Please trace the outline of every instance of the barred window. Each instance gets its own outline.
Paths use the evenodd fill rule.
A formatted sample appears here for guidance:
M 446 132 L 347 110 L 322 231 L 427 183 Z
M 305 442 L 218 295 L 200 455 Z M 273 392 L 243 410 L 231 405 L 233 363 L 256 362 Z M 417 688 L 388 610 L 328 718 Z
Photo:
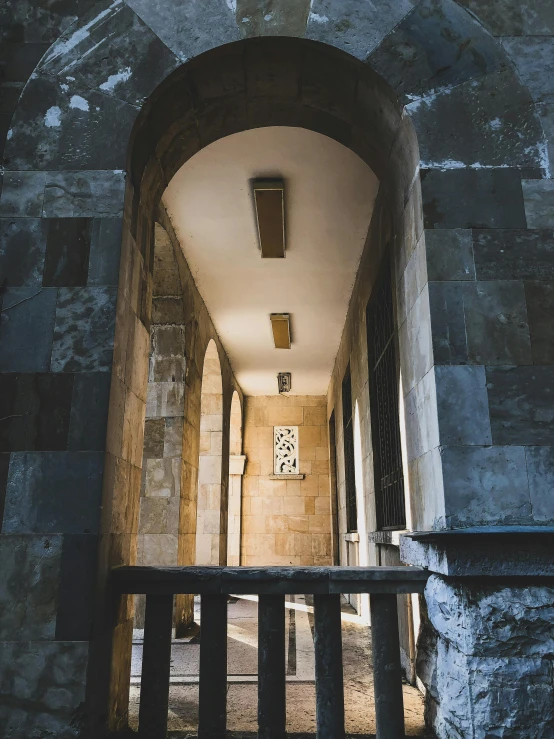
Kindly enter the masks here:
M 343 432 L 346 498 L 347 528 L 349 532 L 357 531 L 357 510 L 355 476 L 353 422 L 352 421 L 352 396 L 350 366 L 348 366 L 345 373 L 342 383 Z
M 399 413 L 398 377 L 396 355 L 390 259 L 386 258 L 381 274 L 366 309 L 369 373 L 369 386 L 377 520 L 377 527 L 381 530 L 403 529 L 406 523 Z

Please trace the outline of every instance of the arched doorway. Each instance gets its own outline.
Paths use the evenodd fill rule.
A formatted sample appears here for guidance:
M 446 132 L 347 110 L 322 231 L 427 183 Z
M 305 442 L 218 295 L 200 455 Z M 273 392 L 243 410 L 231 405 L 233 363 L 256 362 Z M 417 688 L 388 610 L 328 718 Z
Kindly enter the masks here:
M 242 453 L 242 410 L 240 398 L 236 390 L 232 398 L 230 418 L 230 444 L 228 510 L 227 539 L 227 566 L 239 566 L 241 562 L 241 530 L 242 508 L 242 480 L 245 464 L 245 458 Z
M 224 564 L 225 550 L 225 532 L 222 528 L 223 504 L 226 499 L 227 483 L 222 478 L 223 434 L 223 395 L 221 369 L 217 348 L 213 339 L 207 347 L 203 366 L 200 415 L 200 441 L 198 479 L 196 544 L 196 565 L 213 565 Z
M 468 255 L 467 234 L 437 232 L 526 228 L 520 179 L 540 176 L 543 139 L 528 95 L 508 63 L 497 95 L 490 95 L 491 83 L 480 64 L 466 64 L 460 45 L 427 12 L 417 22 L 429 26 L 413 48 L 423 71 L 412 80 L 404 74 L 402 55 L 390 51 L 386 38 L 403 17 L 401 11 L 379 32 L 364 14 L 373 4 L 364 4 L 361 23 L 346 23 L 336 7 L 330 24 L 321 15 L 289 33 L 317 38 L 330 46 L 301 39 L 263 39 L 237 43 L 197 57 L 211 45 L 240 38 L 230 2 L 217 19 L 222 35 L 213 34 L 214 21 L 210 9 L 196 18 L 199 32 L 184 34 L 178 57 L 167 56 L 151 76 L 133 62 L 126 72 L 97 63 L 96 52 L 109 64 L 119 65 L 128 34 L 141 23 L 127 6 L 91 11 L 46 58 L 21 97 L 9 135 L 3 201 L 24 218 L 99 219 L 90 283 L 73 277 L 45 285 L 36 302 L 27 284 L 17 284 L 5 305 L 12 311 L 7 344 L 16 360 L 5 359 L 3 371 L 64 375 L 77 370 L 77 390 L 64 386 L 65 417 L 85 412 L 80 404 L 93 398 L 95 438 L 72 429 L 71 440 L 63 440 L 63 429 L 39 442 L 21 442 L 12 449 L 3 533 L 40 537 L 53 533 L 67 538 L 66 561 L 77 546 L 87 564 L 87 576 L 72 579 L 72 568 L 60 567 L 63 589 L 90 606 L 80 628 L 66 628 L 63 616 L 71 607 L 61 601 L 56 637 L 48 643 L 49 669 L 70 650 L 75 674 L 66 680 L 71 704 L 61 722 L 85 700 L 84 674 L 88 671 L 86 706 L 95 723 L 104 724 L 109 701 L 109 724 L 114 728 L 125 722 L 127 658 L 132 615 L 125 598 L 112 624 L 107 582 L 110 566 L 135 562 L 142 420 L 145 400 L 139 377 L 146 358 L 129 336 L 149 324 L 154 213 L 163 189 L 183 161 L 215 138 L 252 126 L 295 125 L 317 130 L 352 147 L 375 170 L 396 226 L 397 279 L 402 279 L 425 226 L 429 230 L 428 257 L 456 244 L 455 257 Z M 459 512 L 450 512 L 458 487 L 447 501 L 442 477 L 471 467 L 474 454 L 492 443 L 486 417 L 477 443 L 469 431 L 453 429 L 451 456 L 438 456 L 438 418 L 441 413 L 441 433 L 449 429 L 452 396 L 462 404 L 479 392 L 487 406 L 484 364 L 468 369 L 436 325 L 430 328 L 428 302 L 420 302 L 422 313 L 407 324 L 400 348 L 404 374 L 412 395 L 407 414 L 416 443 L 411 453 L 420 513 L 413 518 L 421 528 L 460 523 Z M 87 495 L 86 523 L 77 535 L 90 537 L 76 543 L 74 521 L 28 521 L 18 514 L 22 499 L 82 483 Z M 453 2 L 442 4 L 477 45 L 486 48 L 491 70 L 503 65 L 501 49 Z M 441 369 L 420 386 L 423 347 L 435 346 Z M 134 133 L 126 186 L 124 157 L 132 125 L 142 101 L 167 77 L 147 105 Z M 119 227 L 127 185 L 121 270 L 115 268 L 118 240 L 109 239 L 109 226 Z M 418 294 L 430 292 L 424 246 L 422 263 L 411 264 Z M 426 97 L 445 68 L 457 93 Z M 193 529 L 184 525 L 181 562 L 193 562 Z M 494 97 L 490 118 L 456 114 L 489 102 Z M 118 12 L 133 16 L 112 34 L 101 30 Z M 29 202 L 9 200 L 16 181 L 30 188 Z M 462 259 L 446 281 L 466 280 L 469 268 Z M 25 222 L 30 234 L 44 253 L 43 231 Z M 503 519 L 502 510 L 480 505 L 494 524 Z M 195 518 L 194 496 L 186 498 L 187 515 L 181 521 Z M 27 469 L 32 484 L 23 490 L 14 487 Z M 434 260 L 435 281 L 443 281 L 446 267 Z M 447 43 L 456 48 L 450 65 L 442 64 Z M 28 349 L 37 336 L 21 327 L 39 327 L 41 344 Z M 159 41 L 146 25 L 141 27 L 153 49 Z M 369 49 L 379 76 L 363 64 Z M 111 376 L 109 419 L 107 393 L 101 381 Z M 183 58 L 196 60 L 169 76 Z M 65 79 L 68 62 L 80 72 Z M 33 625 L 28 632 L 33 639 L 44 632 Z M 421 157 L 409 115 L 416 122 Z M 425 171 L 423 199 L 418 168 Z M 67 348 L 75 345 L 77 358 L 66 356 Z M 524 432 L 509 438 L 527 444 Z M 510 375 L 523 384 L 523 369 Z M 359 60 L 336 50 L 350 48 Z M 404 111 L 400 97 L 415 103 Z M 28 318 L 33 307 L 42 323 Z M 91 304 L 100 307 L 90 322 Z M 418 326 L 427 326 L 425 337 L 418 334 Z M 492 370 L 501 387 L 501 370 Z M 500 145 L 494 131 L 504 129 Z M 422 198 L 426 205 L 425 224 L 422 218 Z M 68 496 L 67 511 L 77 504 Z M 508 113 L 518 114 L 516 127 Z M 43 454 L 57 454 L 55 463 Z M 112 650 L 115 665 L 109 677 Z M 436 445 L 424 451 L 430 438 Z

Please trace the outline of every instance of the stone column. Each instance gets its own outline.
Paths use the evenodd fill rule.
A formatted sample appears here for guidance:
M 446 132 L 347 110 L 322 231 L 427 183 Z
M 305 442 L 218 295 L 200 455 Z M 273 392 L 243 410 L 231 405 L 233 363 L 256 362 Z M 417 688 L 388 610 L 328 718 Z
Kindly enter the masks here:
M 242 477 L 244 473 L 246 459 L 246 455 L 230 455 L 229 472 L 228 518 L 227 566 L 240 566 L 241 562 L 241 527 L 242 505 Z

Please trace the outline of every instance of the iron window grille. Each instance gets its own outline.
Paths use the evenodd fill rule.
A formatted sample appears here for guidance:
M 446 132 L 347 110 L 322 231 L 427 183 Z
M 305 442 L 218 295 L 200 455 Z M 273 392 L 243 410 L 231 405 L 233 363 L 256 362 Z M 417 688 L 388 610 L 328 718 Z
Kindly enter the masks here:
M 353 532 L 357 531 L 357 509 L 355 475 L 353 426 L 352 417 L 352 396 L 350 366 L 348 366 L 345 373 L 342 383 L 343 436 L 345 477 L 347 528 L 348 532 Z
M 387 256 L 377 284 L 366 309 L 366 315 L 369 373 L 369 388 L 377 521 L 378 530 L 396 530 L 406 528 L 404 484 L 399 415 L 399 396 L 390 261 Z

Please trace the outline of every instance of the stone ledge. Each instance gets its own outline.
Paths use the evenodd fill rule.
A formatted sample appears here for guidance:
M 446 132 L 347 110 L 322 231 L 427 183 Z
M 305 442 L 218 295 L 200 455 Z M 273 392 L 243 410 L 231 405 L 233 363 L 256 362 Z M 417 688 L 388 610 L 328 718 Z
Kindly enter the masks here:
M 400 537 L 400 555 L 403 563 L 424 568 L 441 575 L 457 577 L 554 577 L 554 526 L 502 526 L 498 527 L 473 527 L 465 529 L 408 533 Z
M 273 474 L 268 476 L 270 480 L 303 480 L 306 476 L 303 474 Z

